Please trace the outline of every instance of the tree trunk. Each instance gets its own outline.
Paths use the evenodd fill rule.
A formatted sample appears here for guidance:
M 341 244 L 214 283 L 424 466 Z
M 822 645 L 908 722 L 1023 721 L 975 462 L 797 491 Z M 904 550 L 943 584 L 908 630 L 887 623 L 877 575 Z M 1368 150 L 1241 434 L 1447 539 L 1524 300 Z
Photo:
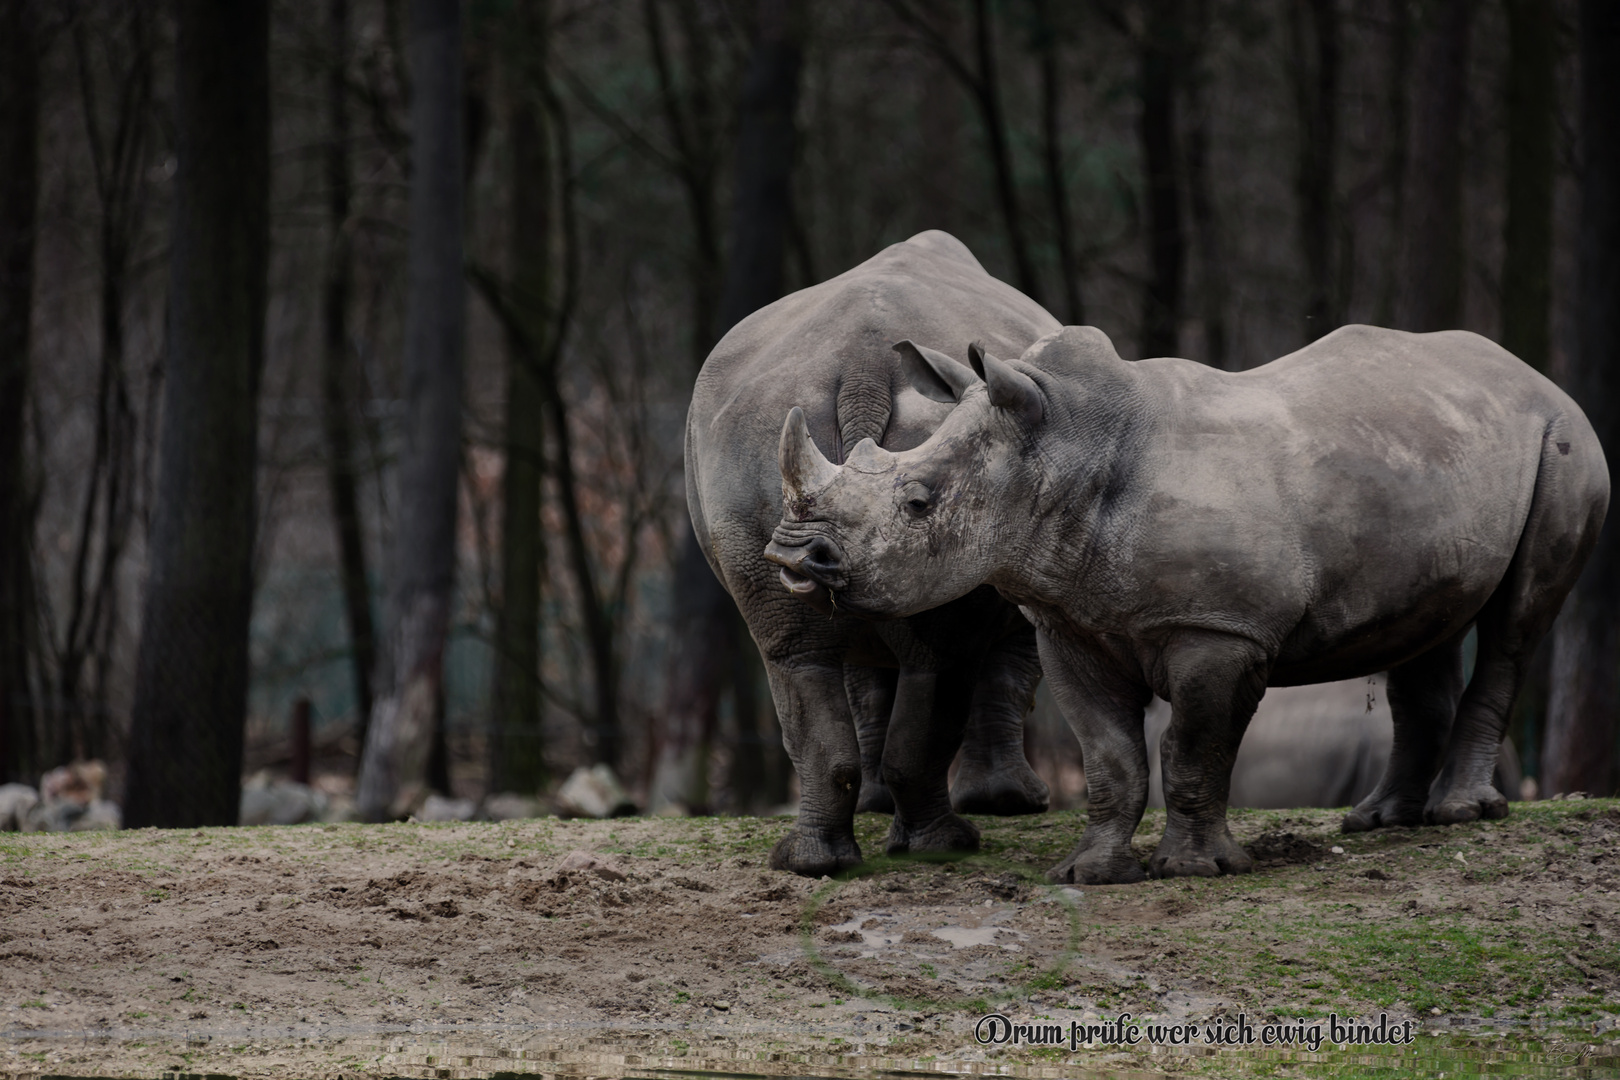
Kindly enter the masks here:
M 406 420 L 402 445 L 385 676 L 378 679 L 378 694 L 363 753 L 356 806 L 364 819 L 373 821 L 402 816 L 425 790 L 436 716 L 442 702 L 443 663 L 453 599 L 461 425 L 464 312 L 463 245 L 463 121 L 460 6 L 455 0 L 412 0 L 410 36 L 412 159 L 405 352 Z
M 977 68 L 975 93 L 990 153 L 997 199 L 1007 233 L 1019 289 L 1039 303 L 1042 293 L 1027 239 L 1018 192 L 996 59 L 993 18 L 988 0 L 973 0 L 974 20 L 974 40 Z
M 1553 252 L 1553 193 L 1555 174 L 1557 23 L 1555 7 L 1541 0 L 1506 0 L 1509 32 L 1507 190 L 1502 276 L 1502 345 L 1543 374 L 1549 373 L 1552 256 Z M 1510 735 L 1517 744 L 1526 776 L 1540 773 L 1540 737 L 1545 728 L 1550 684 L 1550 642 L 1538 648 L 1510 717 Z
M 1606 0 L 1582 0 L 1580 41 L 1582 77 L 1581 137 L 1583 141 L 1582 210 L 1579 252 L 1578 335 L 1570 388 L 1611 456 L 1620 445 L 1620 9 Z M 1620 778 L 1620 634 L 1614 599 L 1620 595 L 1620 525 L 1612 508 L 1590 560 L 1567 602 L 1556 632 L 1544 773 L 1546 793 L 1582 791 L 1605 796 L 1614 794 Z
M 1303 329 L 1306 341 L 1314 341 L 1342 324 L 1341 286 L 1337 279 L 1333 240 L 1338 222 L 1336 183 L 1338 96 L 1341 51 L 1338 0 L 1295 0 L 1290 13 L 1294 32 L 1293 67 L 1296 103 L 1300 126 L 1300 145 L 1296 177 L 1307 292 Z
M 1399 269 L 1403 252 L 1406 215 L 1406 187 L 1409 170 L 1408 154 L 1411 129 L 1409 79 L 1413 32 L 1411 0 L 1385 0 L 1388 7 L 1389 34 L 1387 76 L 1387 116 L 1389 123 L 1386 181 L 1389 192 L 1389 227 L 1381 245 L 1381 264 L 1385 270 L 1379 292 L 1376 319 L 1380 325 L 1395 326 L 1403 282 Z
M 643 0 L 643 20 L 660 89 L 660 102 L 675 151 L 675 170 L 684 194 L 693 231 L 692 313 L 691 355 L 694 373 L 701 366 L 714 342 L 712 336 L 722 285 L 722 261 L 716 187 L 719 123 L 711 90 L 713 60 L 708 32 L 700 26 L 694 0 L 680 0 L 679 13 L 685 47 L 687 83 L 684 94 L 678 83 L 658 0 Z
M 495 631 L 495 667 L 491 753 L 491 790 L 536 792 L 546 780 L 540 687 L 542 590 L 547 554 L 541 519 L 544 464 L 544 400 L 533 344 L 546 340 L 551 288 L 551 161 L 548 126 L 541 97 L 548 47 L 545 30 L 548 14 L 545 0 L 526 0 L 514 14 L 506 83 L 512 137 L 510 187 L 511 300 L 516 314 L 526 321 L 525 340 L 508 333 L 500 588 Z
M 1141 110 L 1138 129 L 1147 191 L 1147 229 L 1149 245 L 1149 274 L 1144 293 L 1140 357 L 1173 356 L 1179 354 L 1179 326 L 1182 314 L 1182 280 L 1185 246 L 1181 209 L 1180 171 L 1176 156 L 1176 76 L 1183 60 L 1180 0 L 1147 0 L 1148 18 L 1139 58 Z
M 1422 333 L 1460 327 L 1464 289 L 1463 210 L 1463 126 L 1466 97 L 1470 27 L 1477 0 L 1438 0 L 1427 7 L 1419 26 L 1414 58 L 1415 81 L 1412 93 L 1403 230 L 1404 246 L 1396 304 L 1396 324 L 1403 329 Z
M 1548 371 L 1553 237 L 1553 188 L 1557 162 L 1553 140 L 1556 124 L 1556 10 L 1545 0 L 1507 0 L 1509 30 L 1507 200 L 1502 277 L 1502 344 L 1543 374 Z
M 149 552 L 149 577 L 137 663 L 124 820 L 129 827 L 235 824 L 238 812 L 252 594 L 258 387 L 262 367 L 268 250 L 269 135 L 268 0 L 179 0 L 175 97 L 176 177 L 159 479 Z
M 800 41 L 803 13 L 801 0 L 760 0 L 759 31 L 743 86 L 731 223 L 731 240 L 714 341 L 752 312 L 777 299 L 782 293 L 784 251 L 791 218 L 791 182 L 796 136 L 794 123 L 802 55 Z M 721 692 L 735 665 L 730 654 L 743 645 L 732 632 L 735 617 L 730 599 L 710 569 L 689 527 L 684 529 L 676 563 L 674 642 L 669 670 L 668 704 L 649 798 L 654 806 L 679 805 L 690 809 L 707 800 L 703 746 L 713 732 Z
M 1035 0 L 1033 12 L 1040 73 L 1043 165 L 1048 201 L 1052 215 L 1052 229 L 1057 250 L 1065 309 L 1058 316 L 1067 325 L 1079 325 L 1084 323 L 1084 310 L 1079 279 L 1080 267 L 1073 240 L 1071 220 L 1063 172 L 1061 132 L 1061 100 L 1062 76 L 1059 52 L 1060 35 L 1050 0 Z
M 941 61 L 949 74 L 969 93 L 978 112 L 991 165 L 996 199 L 1007 235 L 1017 286 L 1026 294 L 1040 303 L 1041 291 L 1025 231 L 997 65 L 994 35 L 994 17 L 989 0 L 971 0 L 974 19 L 972 63 L 958 56 L 941 27 L 923 18 L 906 0 L 886 0 L 897 16 L 921 35 L 924 44 Z
M 1226 315 L 1230 290 L 1228 283 L 1229 270 L 1220 217 L 1215 204 L 1209 161 L 1210 98 L 1209 87 L 1211 80 L 1207 47 L 1203 47 L 1197 60 L 1188 64 L 1194 79 L 1183 98 L 1188 107 L 1185 160 L 1188 201 L 1198 259 L 1200 321 L 1204 340 L 1203 362 L 1226 371 L 1232 368 Z M 1212 23 L 1211 0 L 1194 0 L 1193 22 L 1195 41 L 1208 42 Z
M 39 768 L 35 700 L 30 679 L 31 655 L 36 644 L 35 599 L 32 566 L 33 506 L 25 443 L 29 372 L 38 171 L 39 75 L 35 0 L 0 0 L 0 162 L 6 163 L 0 170 L 0 781 L 32 781 Z
M 353 289 L 353 260 L 350 215 L 351 194 L 347 70 L 350 55 L 349 0 L 329 0 L 329 30 L 332 55 L 328 78 L 329 141 L 326 150 L 328 205 L 332 230 L 322 305 L 323 343 L 322 361 L 323 416 L 327 448 L 327 481 L 340 559 L 340 574 L 350 642 L 358 721 L 356 736 L 363 747 L 373 703 L 372 679 L 376 666 L 375 637 L 358 489 L 358 460 L 352 416 L 354 376 L 351 369 L 348 315 Z

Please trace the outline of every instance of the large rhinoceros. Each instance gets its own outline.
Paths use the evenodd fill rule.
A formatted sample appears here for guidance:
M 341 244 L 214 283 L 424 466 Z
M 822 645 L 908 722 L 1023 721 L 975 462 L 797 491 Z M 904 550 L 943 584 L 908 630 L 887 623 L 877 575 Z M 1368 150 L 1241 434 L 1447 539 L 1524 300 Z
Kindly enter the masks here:
M 895 808 L 889 850 L 937 851 L 975 848 L 978 831 L 954 811 L 1022 813 L 1043 811 L 1049 793 L 1023 755 L 1022 724 L 1040 676 L 1032 626 L 991 589 L 967 590 L 938 609 L 879 626 L 833 611 L 826 589 L 807 584 L 802 599 L 783 589 L 762 551 L 781 515 L 783 491 L 777 464 L 780 417 L 794 406 L 836 459 L 866 439 L 900 451 L 918 446 L 955 407 L 957 390 L 973 382 L 969 369 L 914 345 L 891 348 L 900 339 L 962 343 L 979 334 L 1006 350 L 1020 351 L 1060 325 L 1039 304 L 987 274 L 962 243 L 936 230 L 895 245 L 838 277 L 784 298 L 740 322 L 713 350 L 697 379 L 687 425 L 687 492 L 694 529 L 711 566 L 739 606 L 765 662 L 787 750 L 800 778 L 799 820 L 770 856 L 773 867 L 819 876 L 861 861 L 852 826 L 854 811 Z M 947 771 L 967 725 L 968 733 L 954 790 L 947 792 Z M 810 544 L 796 554 L 807 571 L 821 553 Z
M 1267 685 L 1299 685 L 1388 671 L 1397 745 L 1381 783 L 1344 818 L 1346 830 L 1505 816 L 1508 807 L 1490 775 L 1522 672 L 1588 557 L 1606 513 L 1610 486 L 1602 449 L 1581 410 L 1557 387 L 1489 340 L 1464 331 L 1418 334 L 1351 325 L 1266 366 L 1234 375 L 1170 357 L 1125 363 L 1096 328 L 1065 327 L 1005 363 L 975 346 L 970 356 L 985 385 L 972 388 L 925 444 L 897 455 L 863 443 L 840 469 L 821 456 L 800 414 L 790 413 L 782 435 L 783 483 L 792 496 L 766 556 L 833 589 L 840 608 L 874 617 L 905 616 L 991 583 L 1035 621 L 1043 670 L 1081 743 L 1092 809 L 1076 851 L 1051 872 L 1056 880 L 1124 883 L 1144 876 L 1129 846 L 1148 793 L 1142 710 L 1155 692 L 1173 706 L 1163 753 L 1168 825 L 1148 869 L 1158 876 L 1244 872 L 1253 864 L 1225 826 L 1229 775 L 1244 729 Z M 1471 624 L 1479 628 L 1476 670 L 1464 690 L 1461 643 Z M 813 565 L 792 558 L 807 543 L 822 553 Z

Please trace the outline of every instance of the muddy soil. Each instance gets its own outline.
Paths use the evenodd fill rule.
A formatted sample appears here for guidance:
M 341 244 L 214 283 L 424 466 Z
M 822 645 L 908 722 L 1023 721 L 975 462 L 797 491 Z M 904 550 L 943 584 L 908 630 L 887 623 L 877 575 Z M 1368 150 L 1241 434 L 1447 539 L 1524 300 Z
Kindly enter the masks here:
M 559 820 L 0 836 L 0 1075 L 156 1076 L 166 1069 L 285 1076 L 488 1076 L 561 1053 L 626 1076 L 648 1061 L 730 1062 L 734 1072 L 1011 1066 L 1018 1072 L 1067 1062 L 1155 1073 L 1206 1069 L 1206 1059 L 1142 1047 L 980 1048 L 972 1038 L 973 1022 L 992 1009 L 1016 1019 L 1201 1021 L 1242 1013 L 1253 1022 L 1352 1016 L 1416 1021 L 1427 1037 L 1467 1035 L 1476 1046 L 1552 1045 L 1572 1054 L 1620 1055 L 1620 801 L 1581 800 L 1518 804 L 1507 821 L 1340 836 L 1334 811 L 1234 811 L 1233 830 L 1260 864 L 1252 876 L 1082 888 L 1046 886 L 1039 875 L 1072 845 L 1084 823 L 1083 811 L 1007 820 L 983 818 L 984 852 L 952 863 L 881 861 L 845 881 L 810 881 L 768 869 L 768 849 L 791 825 L 790 818 Z M 864 852 L 880 853 L 887 819 L 865 815 L 857 826 Z M 1145 859 L 1164 824 L 1162 812 L 1145 820 L 1137 844 Z

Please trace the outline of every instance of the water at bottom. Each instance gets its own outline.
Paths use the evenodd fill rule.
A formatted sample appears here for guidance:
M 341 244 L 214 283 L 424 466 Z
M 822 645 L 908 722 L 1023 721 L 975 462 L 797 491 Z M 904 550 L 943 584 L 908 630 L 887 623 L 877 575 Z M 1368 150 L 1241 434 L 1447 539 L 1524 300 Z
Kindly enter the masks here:
M 21 1036 L 10 1032 L 0 1039 L 0 1077 L 10 1080 L 133 1078 L 235 1080 L 379 1080 L 396 1077 L 435 1080 L 549 1080 L 820 1077 L 856 1080 L 887 1077 L 976 1076 L 1126 1080 L 1161 1076 L 1290 1077 L 1333 1079 L 1419 1077 L 1620 1078 L 1620 1046 L 1544 1036 L 1490 1035 L 1426 1035 L 1410 1046 L 1289 1049 L 1253 1047 L 1237 1049 L 1161 1047 L 1130 1050 L 1048 1048 L 988 1049 L 946 1033 L 918 1031 L 916 1040 L 883 1044 L 834 1035 L 808 1036 L 803 1032 L 675 1030 L 461 1030 L 324 1033 L 288 1038 L 244 1033 L 197 1037 Z

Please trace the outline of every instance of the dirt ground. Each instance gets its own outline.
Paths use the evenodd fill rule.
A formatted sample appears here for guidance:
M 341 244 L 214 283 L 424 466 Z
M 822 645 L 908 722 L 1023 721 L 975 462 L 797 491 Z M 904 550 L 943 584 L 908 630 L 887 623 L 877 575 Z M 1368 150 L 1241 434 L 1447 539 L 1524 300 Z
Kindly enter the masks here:
M 1130 1046 L 980 1047 L 972 1036 L 978 1017 L 997 1010 L 1016 1022 L 1197 1021 L 1243 1014 L 1252 1023 L 1351 1017 L 1418 1021 L 1425 1053 L 1582 1062 L 1585 1076 L 1620 1072 L 1620 801 L 1579 800 L 1517 804 L 1507 821 L 1340 836 L 1337 811 L 1234 811 L 1233 830 L 1261 865 L 1251 876 L 1077 888 L 1045 886 L 1039 874 L 1073 844 L 1085 822 L 1079 810 L 1024 819 L 983 819 L 984 853 L 944 864 L 874 860 L 864 875 L 814 882 L 767 869 L 768 851 L 791 818 L 534 820 L 487 824 L 338 825 L 0 837 L 0 1075 L 158 1076 L 167 1070 L 261 1076 L 487 1076 L 517 1072 L 620 1076 L 670 1070 L 841 1075 L 874 1068 L 1067 1076 L 1083 1066 L 1121 1075 L 1287 1069 L 1309 1055 Z M 868 857 L 881 853 L 886 818 L 863 816 L 857 830 Z M 1144 859 L 1163 828 L 1162 812 L 1145 820 L 1137 842 Z

